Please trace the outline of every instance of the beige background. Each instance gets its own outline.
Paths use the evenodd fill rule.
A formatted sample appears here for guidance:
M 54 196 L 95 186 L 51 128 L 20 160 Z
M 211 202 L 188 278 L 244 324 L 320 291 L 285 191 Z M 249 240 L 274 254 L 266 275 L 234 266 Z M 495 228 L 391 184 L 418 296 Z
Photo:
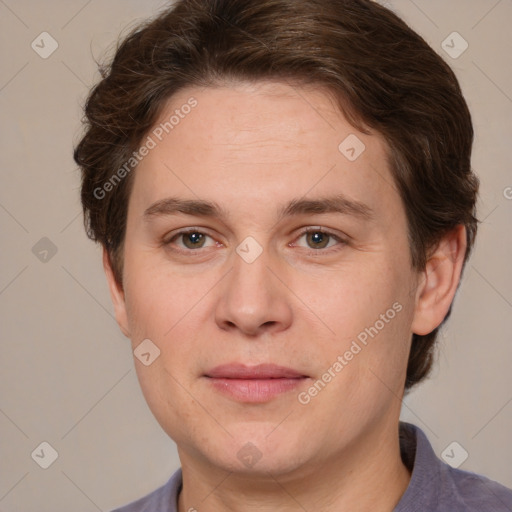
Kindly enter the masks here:
M 74 512 L 105 511 L 134 499 L 162 484 L 179 465 L 174 445 L 161 430 L 147 408 L 137 385 L 130 346 L 115 323 L 100 261 L 100 250 L 84 236 L 79 205 L 79 176 L 70 154 L 79 134 L 80 107 L 90 86 L 98 79 L 93 57 L 100 58 L 122 29 L 162 7 L 162 0 L 46 0 L 0 0 L 1 73 L 0 77 L 1 137 L 0 165 L 2 184 L 0 191 L 0 219 L 2 238 L 0 285 L 2 339 L 0 365 L 0 511 Z M 512 487 L 512 373 L 509 365 L 512 359 L 512 276 L 510 265 L 512 250 L 512 183 L 510 149 L 512 137 L 511 0 L 398 0 L 385 2 L 422 34 L 455 69 L 473 113 L 476 135 L 474 166 L 482 180 L 480 211 L 481 224 L 477 248 L 467 268 L 451 321 L 443 332 L 440 351 L 433 378 L 404 400 L 403 418 L 424 428 L 439 455 L 455 440 L 470 454 L 460 468 L 479 472 Z M 446 54 L 440 44 L 455 30 L 469 43 L 469 48 L 456 60 Z M 33 40 L 45 30 L 59 43 L 56 51 L 44 60 L 30 47 Z M 40 468 L 30 455 L 45 440 L 58 452 L 58 459 L 47 469 Z M 43 236 L 51 240 L 58 252 L 45 254 L 49 247 Z

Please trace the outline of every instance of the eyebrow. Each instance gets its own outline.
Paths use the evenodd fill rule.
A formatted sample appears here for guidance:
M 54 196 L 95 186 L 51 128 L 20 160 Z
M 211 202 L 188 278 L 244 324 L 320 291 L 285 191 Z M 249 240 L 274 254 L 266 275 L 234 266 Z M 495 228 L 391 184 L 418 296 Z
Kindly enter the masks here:
M 341 194 L 311 199 L 297 198 L 292 200 L 278 210 L 278 219 L 281 220 L 286 217 L 297 216 L 303 214 L 317 214 L 336 213 L 353 216 L 365 220 L 372 220 L 374 211 L 364 203 L 350 199 Z M 215 217 L 225 221 L 231 216 L 227 210 L 215 202 L 196 199 L 185 199 L 174 197 L 170 197 L 157 201 L 144 211 L 143 218 L 148 219 L 158 216 L 176 215 L 180 213 L 188 215 L 207 217 Z

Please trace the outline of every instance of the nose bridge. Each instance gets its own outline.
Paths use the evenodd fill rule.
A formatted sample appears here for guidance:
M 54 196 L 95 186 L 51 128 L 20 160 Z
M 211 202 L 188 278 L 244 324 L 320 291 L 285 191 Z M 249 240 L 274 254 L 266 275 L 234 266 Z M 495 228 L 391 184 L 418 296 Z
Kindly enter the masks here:
M 260 288 L 260 296 L 263 296 L 270 291 L 268 287 L 272 286 L 267 282 L 270 280 L 271 274 L 268 267 L 272 264 L 271 260 L 271 256 L 268 248 L 264 249 L 259 245 L 255 246 L 254 242 L 248 241 L 244 241 L 237 247 L 236 252 L 233 256 L 233 269 L 231 273 L 231 284 L 234 290 L 238 293 L 246 293 L 255 287 Z
M 229 288 L 228 292 L 241 306 L 243 304 L 248 314 L 252 309 L 255 315 L 259 312 L 263 311 L 265 304 L 270 300 L 276 284 L 271 282 L 273 277 L 268 267 L 272 264 L 270 252 L 267 247 L 264 249 L 261 245 L 256 246 L 253 240 L 246 240 L 237 247 L 236 252 L 233 256 L 233 269 L 229 281 Z
M 247 237 L 236 249 L 232 255 L 232 268 L 225 280 L 222 292 L 217 305 L 216 320 L 219 326 L 224 329 L 236 328 L 248 334 L 256 334 L 263 330 L 279 330 L 287 327 L 291 320 L 291 311 L 286 289 L 279 281 L 274 274 L 279 266 L 278 262 L 269 249 L 262 246 L 253 237 Z

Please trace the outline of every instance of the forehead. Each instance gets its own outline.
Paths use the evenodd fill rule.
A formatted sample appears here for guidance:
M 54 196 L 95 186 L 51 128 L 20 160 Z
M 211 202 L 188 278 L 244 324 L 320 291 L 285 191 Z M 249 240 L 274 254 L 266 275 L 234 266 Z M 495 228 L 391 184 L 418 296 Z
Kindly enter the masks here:
M 253 84 L 247 83 L 218 87 L 184 89 L 168 100 L 147 137 L 152 140 L 154 146 L 139 164 L 136 173 L 133 193 L 140 208 L 164 198 L 167 194 L 222 201 L 226 206 L 239 204 L 239 195 L 243 193 L 245 204 L 277 201 L 283 203 L 288 198 L 337 191 L 353 198 L 381 195 L 384 202 L 387 195 L 396 195 L 388 164 L 386 144 L 381 136 L 362 134 L 349 124 L 337 107 L 332 96 L 318 87 L 299 87 L 277 82 L 260 82 Z
M 190 114 L 185 115 L 169 134 L 169 139 L 175 136 L 192 149 L 201 143 L 208 151 L 208 155 L 226 157 L 226 149 L 233 151 L 257 152 L 263 161 L 270 161 L 277 156 L 284 156 L 286 149 L 292 148 L 296 152 L 311 152 L 311 143 L 321 138 L 325 140 L 319 150 L 330 144 L 336 149 L 338 139 L 344 134 L 339 132 L 341 121 L 344 129 L 352 129 L 344 119 L 330 94 L 324 89 L 317 86 L 296 86 L 274 81 L 252 83 L 237 83 L 229 86 L 205 88 L 190 88 L 180 91 L 168 101 L 155 125 L 156 129 L 181 110 L 187 110 L 186 105 L 194 99 L 197 105 Z M 257 151 L 263 147 L 266 151 Z

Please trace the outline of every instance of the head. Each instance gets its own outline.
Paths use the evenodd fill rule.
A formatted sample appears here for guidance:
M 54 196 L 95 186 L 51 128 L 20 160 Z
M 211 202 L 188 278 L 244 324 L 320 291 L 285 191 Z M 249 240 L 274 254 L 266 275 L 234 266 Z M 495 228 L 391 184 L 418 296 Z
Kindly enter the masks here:
M 277 456 L 272 467 L 283 467 L 305 435 L 314 438 L 309 452 L 296 456 L 296 463 L 329 454 L 326 433 L 343 431 L 345 445 L 378 422 L 391 424 L 399 411 L 399 396 L 429 375 L 437 331 L 450 314 L 452 301 L 476 233 L 475 203 L 479 183 L 469 167 L 473 134 L 470 115 L 454 73 L 425 41 L 389 10 L 369 0 L 255 0 L 186 0 L 139 27 L 125 39 L 86 102 L 86 132 L 73 154 L 82 171 L 82 201 L 88 235 L 103 245 L 105 267 L 120 327 L 136 347 L 149 338 L 161 354 L 149 367 L 135 362 L 146 399 L 163 428 L 189 452 L 198 454 L 199 439 L 205 442 L 200 457 L 220 461 L 223 443 L 241 446 L 248 441 Z M 249 404 L 217 393 L 210 388 L 212 368 L 234 362 L 249 364 L 271 363 L 294 368 L 304 377 L 292 405 L 286 392 L 265 403 Z M 292 410 L 285 433 L 267 435 Z M 223 426 L 202 404 L 222 410 Z M 211 441 L 204 441 L 209 431 L 215 431 Z M 340 408 L 352 414 L 340 418 Z M 225 456 L 226 468 L 235 460 Z

